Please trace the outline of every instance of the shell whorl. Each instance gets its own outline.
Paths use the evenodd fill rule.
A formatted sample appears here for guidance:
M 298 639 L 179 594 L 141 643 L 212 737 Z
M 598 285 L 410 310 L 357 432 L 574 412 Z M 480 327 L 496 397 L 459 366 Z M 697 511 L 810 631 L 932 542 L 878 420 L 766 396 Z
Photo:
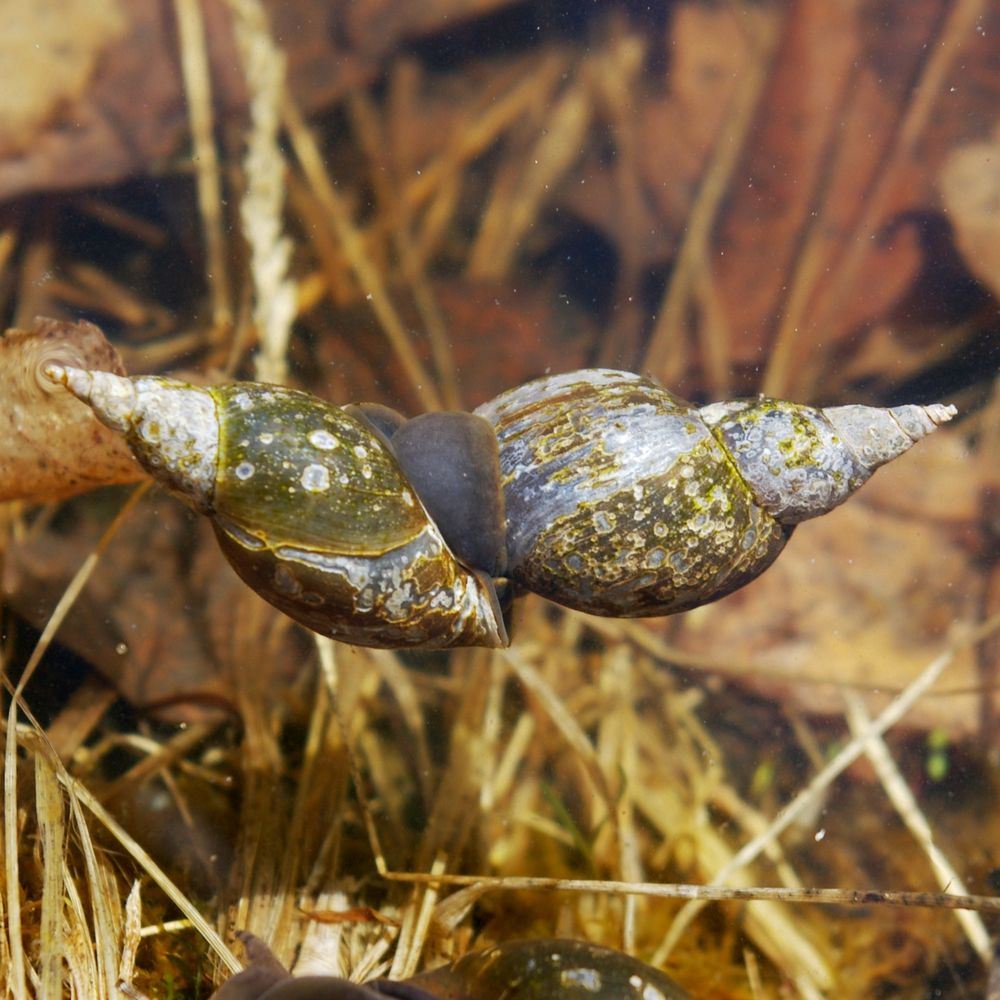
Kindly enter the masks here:
M 933 404 L 929 406 L 909 405 L 888 409 L 851 405 L 823 409 L 767 398 L 706 405 L 698 413 L 721 441 L 758 503 L 782 524 L 791 525 L 827 513 L 854 493 L 878 468 L 903 454 L 915 443 L 955 414 L 955 407 Z
M 134 454 L 156 480 L 211 519 L 224 554 L 241 578 L 257 593 L 310 629 L 353 644 L 394 648 L 442 648 L 455 645 L 500 647 L 509 644 L 493 580 L 457 562 L 384 440 L 347 411 L 302 392 L 261 383 L 231 383 L 207 389 L 153 376 L 128 378 L 51 364 L 45 373 L 89 405 L 101 421 L 123 433 Z
M 102 371 L 91 371 L 51 363 L 45 370 L 47 378 L 64 385 L 81 401 L 87 403 L 103 424 L 122 433 L 137 459 L 161 484 L 183 497 L 186 501 L 204 514 L 211 509 L 217 470 L 219 447 L 219 426 L 215 403 L 210 392 L 182 382 L 156 377 L 129 378 Z

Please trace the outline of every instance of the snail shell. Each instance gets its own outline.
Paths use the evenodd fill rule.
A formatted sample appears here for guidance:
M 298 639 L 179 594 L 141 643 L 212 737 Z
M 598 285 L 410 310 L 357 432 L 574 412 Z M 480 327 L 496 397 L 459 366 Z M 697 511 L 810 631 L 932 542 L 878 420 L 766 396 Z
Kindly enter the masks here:
M 159 482 L 211 519 L 222 551 L 243 580 L 276 607 L 315 631 L 360 646 L 436 648 L 460 645 L 503 646 L 509 643 L 495 590 L 489 576 L 466 568 L 457 561 L 382 437 L 355 416 L 305 393 L 257 383 L 236 383 L 207 388 L 156 377 L 125 378 L 107 373 L 51 366 L 48 373 L 93 408 L 103 423 L 122 432 L 137 458 Z
M 538 939 L 502 943 L 484 950 L 467 954 L 452 965 L 421 974 L 406 981 L 443 1000 L 590 1000 L 690 1000 L 689 994 L 663 972 L 619 951 L 578 940 Z M 378 983 L 380 991 L 394 995 L 393 984 Z
M 483 950 L 466 954 L 455 963 L 400 981 L 380 979 L 363 985 L 328 976 L 291 977 L 263 942 L 248 933 L 240 932 L 250 960 L 249 967 L 225 982 L 211 1000 L 378 1000 L 379 996 L 402 1000 L 690 1000 L 690 995 L 665 973 L 619 951 L 582 941 L 563 939 L 541 939 L 505 942 Z
M 646 378 L 628 372 L 588 370 L 543 378 L 507 392 L 476 410 L 496 429 L 506 510 L 508 574 L 515 583 L 564 605 L 600 615 L 630 617 L 665 615 L 708 603 L 747 583 L 773 563 L 798 521 L 824 514 L 846 499 L 878 468 L 955 414 L 952 406 L 904 406 L 888 410 L 851 406 L 821 409 L 768 399 L 715 404 L 698 409 Z

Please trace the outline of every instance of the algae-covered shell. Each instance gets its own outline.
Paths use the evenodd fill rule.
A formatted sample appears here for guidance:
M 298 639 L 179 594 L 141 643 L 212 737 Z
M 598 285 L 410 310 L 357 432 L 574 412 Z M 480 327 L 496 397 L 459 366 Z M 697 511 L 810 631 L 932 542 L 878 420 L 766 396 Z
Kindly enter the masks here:
M 506 942 L 481 951 L 469 953 L 452 965 L 419 975 L 408 981 L 442 1000 L 604 1000 L 690 1000 L 689 994 L 663 972 L 619 951 L 578 940 L 539 939 Z M 393 995 L 392 984 L 387 984 L 383 991 Z
M 475 411 L 492 423 L 497 434 L 507 519 L 508 574 L 519 585 L 572 608 L 607 616 L 636 617 L 669 614 L 719 599 L 757 576 L 775 560 L 797 522 L 828 512 L 862 484 L 878 466 L 894 458 L 954 413 L 954 408 L 909 406 L 885 410 L 853 405 L 825 410 L 767 399 L 721 403 L 698 409 L 643 376 L 611 370 L 587 370 L 543 378 L 505 393 Z
M 156 479 L 211 519 L 224 554 L 245 582 L 279 609 L 314 630 L 352 644 L 385 647 L 438 648 L 459 645 L 503 646 L 508 642 L 492 581 L 458 563 L 402 472 L 391 450 L 369 426 L 341 409 L 305 393 L 257 383 L 234 383 L 207 388 L 155 377 L 125 378 L 107 373 L 55 368 L 49 372 L 90 405 L 104 422 L 122 432 L 137 458 Z

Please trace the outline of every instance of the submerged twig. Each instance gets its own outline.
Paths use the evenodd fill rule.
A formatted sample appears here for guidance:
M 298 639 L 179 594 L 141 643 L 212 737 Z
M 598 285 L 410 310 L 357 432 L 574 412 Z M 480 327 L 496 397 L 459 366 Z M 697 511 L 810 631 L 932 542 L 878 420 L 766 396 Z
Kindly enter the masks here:
M 1000 897 L 946 893 L 847 889 L 768 887 L 749 887 L 737 888 L 718 885 L 694 885 L 679 883 L 638 883 L 609 880 L 566 879 L 541 877 L 456 875 L 386 870 L 382 877 L 397 882 L 475 887 L 484 892 L 488 890 L 618 894 L 695 901 L 701 903 L 716 901 L 766 901 L 851 906 L 896 906 L 900 907 L 961 910 L 1000 913 Z
M 1000 627 L 1000 620 L 994 619 L 975 629 L 972 633 L 939 654 L 903 692 L 894 699 L 869 727 L 854 737 L 811 781 L 807 787 L 781 809 L 766 832 L 754 838 L 738 851 L 731 861 L 716 873 L 712 882 L 723 883 L 741 868 L 755 860 L 769 843 L 791 825 L 799 816 L 803 815 L 840 774 L 864 753 L 866 740 L 872 736 L 879 736 L 901 720 L 915 703 L 929 691 L 951 663 L 959 647 L 976 641 Z M 678 914 L 658 953 L 661 960 L 666 958 L 700 908 L 699 904 L 688 903 Z

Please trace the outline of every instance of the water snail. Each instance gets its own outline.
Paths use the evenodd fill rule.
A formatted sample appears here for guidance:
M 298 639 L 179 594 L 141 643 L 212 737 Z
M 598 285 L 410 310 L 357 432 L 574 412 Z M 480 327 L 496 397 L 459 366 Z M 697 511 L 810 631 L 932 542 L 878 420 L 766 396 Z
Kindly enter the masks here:
M 407 420 L 383 406 L 338 407 L 305 393 L 255 382 L 198 387 L 160 377 L 135 377 L 50 365 L 45 372 L 91 406 L 101 421 L 124 434 L 133 454 L 157 481 L 211 519 L 224 554 L 245 582 L 276 607 L 313 630 L 353 644 L 394 648 L 508 645 L 504 614 L 513 591 L 531 590 L 565 606 L 601 615 L 632 618 L 670 614 L 716 600 L 752 580 L 775 560 L 797 522 L 826 513 L 846 499 L 876 471 L 955 414 L 954 407 L 909 405 L 885 409 L 854 405 L 822 409 L 765 398 L 693 406 L 645 377 L 601 368 L 545 377 L 504 393 L 470 413 L 438 413 Z
M 504 942 L 463 956 L 456 962 L 401 981 L 378 980 L 361 984 L 330 976 L 291 977 L 261 940 L 241 931 L 249 962 L 248 968 L 225 982 L 210 1000 L 377 1000 L 388 997 L 397 1000 L 614 1000 L 690 1000 L 690 996 L 670 976 L 620 951 L 582 941 L 567 939 L 541 939 Z

